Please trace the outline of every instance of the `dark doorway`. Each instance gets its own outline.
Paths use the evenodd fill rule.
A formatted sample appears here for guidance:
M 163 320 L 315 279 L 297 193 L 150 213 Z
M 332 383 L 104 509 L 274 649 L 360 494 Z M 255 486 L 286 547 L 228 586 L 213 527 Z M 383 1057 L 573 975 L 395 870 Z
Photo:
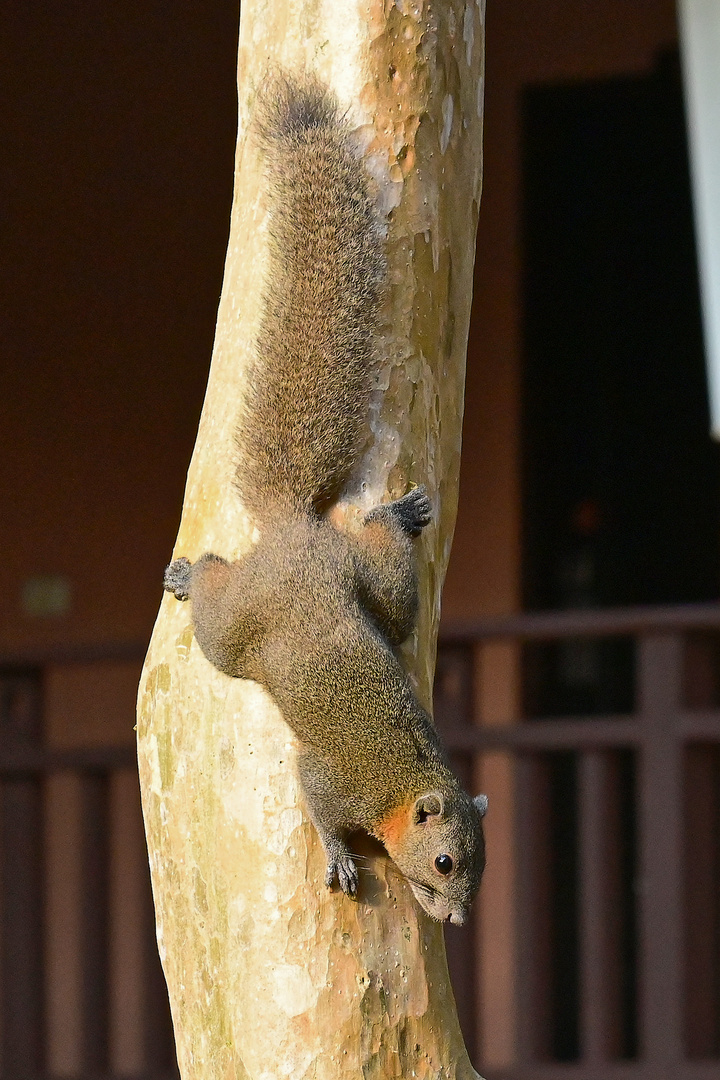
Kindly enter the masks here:
M 528 609 L 592 608 L 641 604 L 674 604 L 717 599 L 720 591 L 720 457 L 710 437 L 681 80 L 677 55 L 664 57 L 650 76 L 527 89 L 523 101 L 525 249 L 524 500 L 525 601 Z M 578 1057 L 578 895 L 574 853 L 577 829 L 576 762 L 570 754 L 557 767 L 549 790 L 552 911 L 549 918 L 552 1012 L 548 1042 L 553 1059 L 568 1060 Z M 528 650 L 525 659 L 527 717 L 613 714 L 632 710 L 634 660 L 630 641 L 574 641 Z M 627 1005 L 621 1057 L 636 1053 L 633 1007 L 635 988 L 634 866 L 628 858 L 623 873 L 624 986 Z M 629 765 L 623 788 L 625 849 L 635 850 L 633 768 Z
M 682 91 L 677 57 L 669 57 L 650 76 L 527 90 L 524 103 L 525 257 L 525 421 L 526 455 L 525 501 L 526 603 L 529 608 L 677 603 L 717 598 L 720 586 L 720 473 L 717 447 L 710 439 Z

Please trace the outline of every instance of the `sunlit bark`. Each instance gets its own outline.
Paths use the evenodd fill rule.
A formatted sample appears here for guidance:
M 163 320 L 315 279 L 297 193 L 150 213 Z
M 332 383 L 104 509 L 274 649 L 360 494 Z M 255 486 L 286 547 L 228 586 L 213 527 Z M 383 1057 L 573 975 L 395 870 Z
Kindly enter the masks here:
M 188 607 L 166 594 L 153 635 L 140 688 L 138 727 L 140 773 L 161 953 L 171 1000 L 183 1080 L 364 1077 L 475 1078 L 460 1036 L 445 960 L 442 930 L 421 912 L 399 874 L 379 849 L 368 846 L 359 903 L 324 889 L 324 852 L 305 813 L 295 772 L 293 739 L 270 698 L 254 683 L 227 678 L 211 667 L 193 640 Z M 382 316 L 382 379 L 372 405 L 368 446 L 347 502 L 365 506 L 405 493 L 409 482 L 427 484 L 438 518 L 417 543 L 421 580 L 420 628 L 404 652 L 423 700 L 429 702 L 440 597 L 456 512 L 465 360 L 481 170 L 483 11 L 477 0 L 448 0 L 432 7 L 422 0 L 335 5 L 316 0 L 243 0 L 239 53 L 240 119 L 233 214 L 211 373 L 174 555 L 194 559 L 209 549 L 230 559 L 242 556 L 252 543 L 253 526 L 233 490 L 234 433 L 240 413 L 244 376 L 258 325 L 265 256 L 265 214 L 261 166 L 248 128 L 255 91 L 270 64 L 292 70 L 311 69 L 334 89 L 364 147 L 388 227 L 389 286 Z

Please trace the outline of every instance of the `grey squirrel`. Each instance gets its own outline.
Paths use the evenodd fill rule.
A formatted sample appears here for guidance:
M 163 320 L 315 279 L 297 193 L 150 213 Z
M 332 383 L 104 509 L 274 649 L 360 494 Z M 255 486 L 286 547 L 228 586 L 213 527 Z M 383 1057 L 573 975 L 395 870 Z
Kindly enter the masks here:
M 167 567 L 163 586 L 180 600 L 190 599 L 195 636 L 206 657 L 226 675 L 256 680 L 270 693 L 299 742 L 298 768 L 307 806 L 327 855 L 326 884 L 355 897 L 359 874 L 348 843 L 351 832 L 363 829 L 382 842 L 424 909 L 435 919 L 464 924 L 486 863 L 481 820 L 488 804 L 484 795 L 471 800 L 451 771 L 430 717 L 416 699 L 394 650 L 411 632 L 416 621 L 417 587 L 411 540 L 431 521 L 431 505 L 423 487 L 369 511 L 357 532 L 341 531 L 328 518 L 362 450 L 372 376 L 378 309 L 385 278 L 383 232 L 370 197 L 365 171 L 347 124 L 330 93 L 312 78 L 274 77 L 257 100 L 255 128 L 266 167 L 270 204 L 270 267 L 254 361 L 248 375 L 244 417 L 238 431 L 237 488 L 261 535 L 249 555 L 233 563 L 208 553 L 193 564 L 181 557 Z

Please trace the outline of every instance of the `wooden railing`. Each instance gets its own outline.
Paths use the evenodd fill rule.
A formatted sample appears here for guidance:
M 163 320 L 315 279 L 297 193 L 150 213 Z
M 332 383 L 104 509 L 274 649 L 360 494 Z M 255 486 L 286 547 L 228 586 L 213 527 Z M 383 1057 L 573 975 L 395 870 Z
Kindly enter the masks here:
M 678 608 L 539 614 L 446 627 L 439 654 L 436 712 L 443 736 L 461 768 L 489 751 L 506 754 L 514 761 L 516 830 L 513 850 L 490 857 L 514 859 L 516 867 L 516 1060 L 503 1069 L 486 1071 L 490 1080 L 534 1080 L 566 1076 L 567 1080 L 693 1080 L 720 1075 L 720 699 L 716 676 L 720 605 Z M 484 725 L 474 705 L 480 695 L 473 683 L 483 648 L 502 639 L 528 654 L 562 643 L 631 637 L 634 651 L 634 686 L 629 686 L 630 708 L 620 714 L 546 717 L 518 714 L 516 723 Z M 477 992 L 473 968 L 462 960 L 473 951 L 448 937 L 455 987 L 468 1039 L 482 1068 L 483 1033 L 476 1028 Z
M 474 1059 L 490 1080 L 702 1080 L 720 1075 L 720 709 L 720 606 L 522 616 L 446 627 L 441 638 L 436 691 L 437 722 L 467 783 L 486 754 L 504 755 L 513 762 L 515 835 L 507 852 L 490 851 L 492 861 L 511 857 L 515 866 L 515 1054 L 506 1067 L 492 1069 L 483 1062 L 488 1033 L 477 1027 L 482 1012 L 471 927 L 446 935 L 461 1019 Z M 175 1075 L 165 990 L 155 948 L 149 884 L 142 842 L 133 746 L 51 750 L 42 736 L 43 667 L 17 661 L 0 671 L 0 1079 L 35 1080 L 61 1075 L 88 1080 L 164 1080 Z M 477 675 L 489 650 L 501 640 L 525 656 L 517 671 L 537 671 L 537 650 L 628 638 L 635 675 L 620 712 L 542 717 L 531 706 L 541 699 L 530 686 L 514 723 L 491 724 L 480 714 Z M 102 649 L 94 656 L 53 658 L 56 663 L 105 659 Z M 483 984 L 492 993 L 492 971 Z
M 122 1073 L 123 1079 L 164 1080 L 176 1076 L 167 998 L 155 943 L 149 877 L 141 832 L 134 746 L 55 751 L 45 745 L 42 735 L 43 695 L 42 668 L 13 666 L 0 671 L 0 1025 L 0 1076 L 5 1080 L 27 1080 L 58 1075 L 107 1080 Z M 135 1000 L 133 1032 L 121 1030 L 128 997 Z M 124 882 L 117 874 L 120 867 L 129 866 L 135 880 Z

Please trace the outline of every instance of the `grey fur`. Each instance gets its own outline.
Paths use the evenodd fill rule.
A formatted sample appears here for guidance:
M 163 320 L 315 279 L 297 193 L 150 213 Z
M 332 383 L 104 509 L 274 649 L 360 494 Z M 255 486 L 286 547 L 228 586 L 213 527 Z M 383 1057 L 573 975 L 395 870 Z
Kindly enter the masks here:
M 284 515 L 289 499 L 296 509 L 321 511 L 335 501 L 356 461 L 366 419 L 374 350 L 373 334 L 385 271 L 382 232 L 368 190 L 367 182 L 348 128 L 331 96 L 316 82 L 276 77 L 258 102 L 255 129 L 265 158 L 270 206 L 270 271 L 253 370 L 249 373 L 245 415 L 238 432 L 239 458 L 236 480 L 245 506 L 262 520 L 278 510 Z M 338 423 L 338 404 L 343 408 L 343 423 Z

